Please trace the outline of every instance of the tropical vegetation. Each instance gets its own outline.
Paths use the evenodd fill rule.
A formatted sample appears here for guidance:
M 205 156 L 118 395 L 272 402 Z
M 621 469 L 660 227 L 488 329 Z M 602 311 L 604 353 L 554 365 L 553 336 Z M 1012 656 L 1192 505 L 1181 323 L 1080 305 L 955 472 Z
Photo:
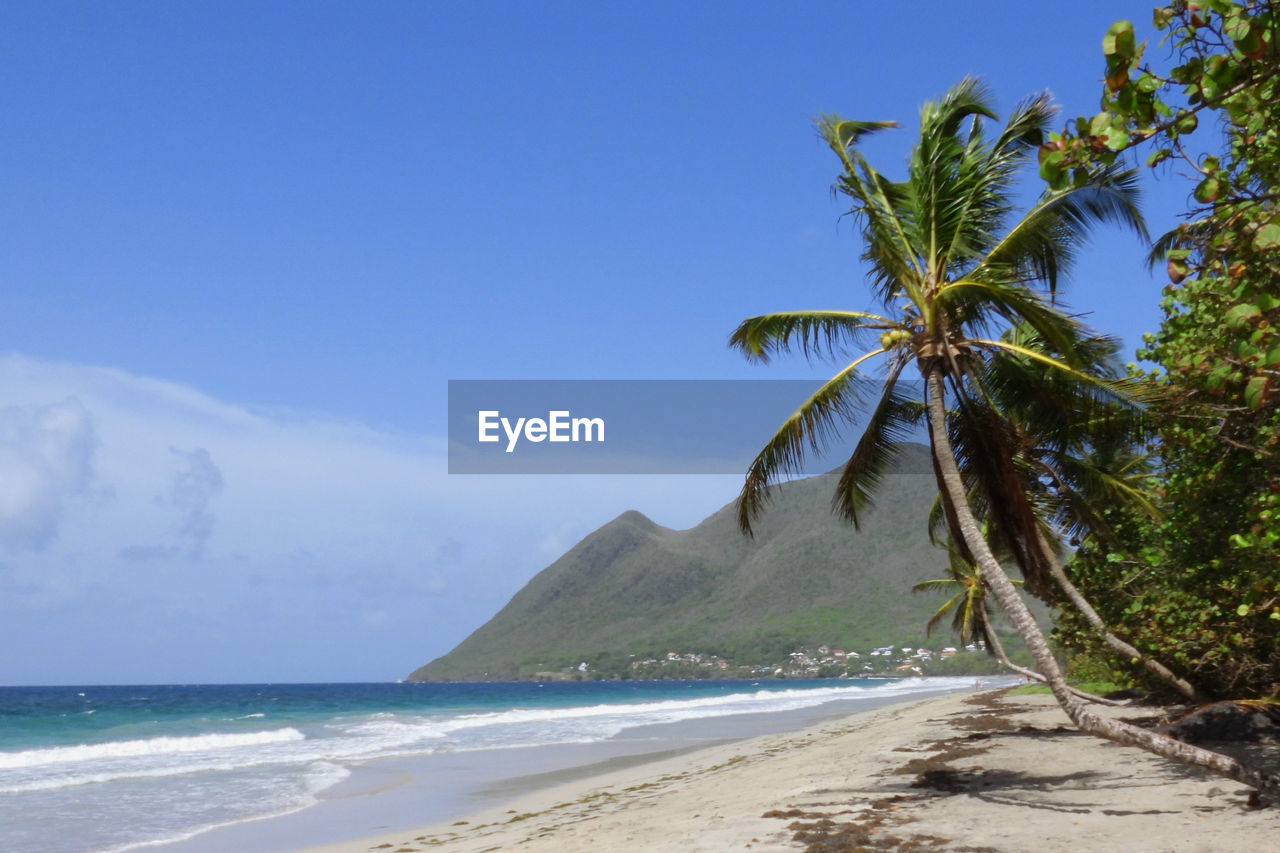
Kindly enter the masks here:
M 1028 477 L 1020 470 L 1034 457 L 1009 441 L 1019 432 L 1007 401 L 1013 391 L 1025 401 L 1066 388 L 1079 405 L 1057 413 L 1072 431 L 1087 426 L 1098 412 L 1135 408 L 1126 384 L 1099 367 L 1099 338 L 1057 303 L 1058 284 L 1091 227 L 1113 223 L 1144 234 L 1134 173 L 1111 165 L 1080 170 L 1042 195 L 1023 215 L 1014 217 L 1015 182 L 1022 168 L 1045 145 L 1052 111 L 1046 96 L 1027 99 L 988 138 L 988 125 L 996 122 L 988 93 L 969 78 L 921 109 L 920 131 L 902 180 L 893 180 L 874 168 L 861 153 L 861 141 L 895 124 L 822 116 L 817 130 L 842 163 L 836 189 L 851 200 L 850 212 L 860 227 L 870 287 L 882 310 L 801 311 L 760 315 L 742 322 L 729 341 L 749 358 L 765 361 L 791 350 L 837 358 L 846 364 L 795 410 L 750 465 L 738 503 L 739 526 L 751 533 L 778 479 L 797 471 L 804 454 L 861 411 L 868 412 L 865 429 L 836 486 L 833 507 L 857 525 L 907 436 L 922 421 L 928 432 L 942 512 L 950 542 L 996 600 L 1027 646 L 1060 705 L 1081 730 L 1220 772 L 1260 788 L 1280 792 L 1280 779 L 1231 759 L 1099 715 L 1071 690 L 1046 638 L 995 553 L 1013 553 L 1030 589 L 1048 597 L 1065 576 L 1045 535 L 1044 496 L 1060 499 L 1070 490 L 1040 488 L 1053 474 Z M 999 377 L 1017 376 L 999 388 Z M 914 373 L 924 384 L 907 382 Z
M 1146 652 L 1162 658 L 1211 698 L 1280 697 L 1280 321 L 1280 52 L 1280 19 L 1271 0 L 1214 1 L 1159 6 L 1152 17 L 1159 41 L 1139 42 L 1129 21 L 1113 23 L 1102 43 L 1107 70 L 1099 114 L 1074 120 L 1041 149 L 1041 173 L 1051 186 L 1066 186 L 1135 152 L 1156 172 L 1189 178 L 1190 204 L 1180 225 L 1157 241 L 1151 261 L 1164 266 L 1169 280 L 1161 301 L 1164 321 L 1139 354 L 1155 367 L 1140 375 L 1163 395 L 1150 412 L 1156 433 L 1159 521 L 1116 506 L 1105 509 L 1115 536 L 1085 538 L 1070 571 L 1107 618 Z M 1061 641 L 1073 647 L 1103 652 L 1070 613 L 1057 626 Z M 1111 664 L 1141 678 L 1125 656 L 1114 656 Z

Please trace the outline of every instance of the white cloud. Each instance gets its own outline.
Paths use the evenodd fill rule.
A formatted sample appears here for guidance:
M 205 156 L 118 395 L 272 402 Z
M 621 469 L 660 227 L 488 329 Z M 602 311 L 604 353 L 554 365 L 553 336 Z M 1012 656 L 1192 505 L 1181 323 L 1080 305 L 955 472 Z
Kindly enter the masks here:
M 11 551 L 0 564 L 0 644 L 30 650 L 0 663 L 0 682 L 112 681 L 125 665 L 152 681 L 394 678 L 441 654 L 496 612 L 528 579 L 586 534 L 628 508 L 638 508 L 662 524 L 679 527 L 697 522 L 732 497 L 739 483 L 732 477 L 448 476 L 444 440 L 319 415 L 241 407 L 181 386 L 99 366 L 56 364 L 19 356 L 0 357 L 0 543 Z M 113 500 L 94 500 L 109 489 Z M 315 661 L 304 673 L 298 661 Z
M 22 405 L 0 408 L 0 541 L 11 553 L 43 550 L 57 535 L 60 524 L 70 505 L 90 495 L 94 477 L 93 458 L 97 442 L 91 417 L 79 400 L 71 397 L 62 401 L 44 405 Z

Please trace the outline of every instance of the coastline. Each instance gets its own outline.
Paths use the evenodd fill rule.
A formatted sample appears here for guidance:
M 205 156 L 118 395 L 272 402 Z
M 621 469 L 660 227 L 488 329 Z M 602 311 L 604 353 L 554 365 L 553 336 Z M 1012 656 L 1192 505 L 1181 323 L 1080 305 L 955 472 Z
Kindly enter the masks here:
M 813 691 L 820 700 L 812 701 L 809 690 L 727 694 L 741 701 L 720 703 L 719 711 L 741 706 L 740 711 L 683 717 L 679 698 L 669 710 L 662 707 L 672 698 L 650 699 L 649 722 L 632 722 L 610 737 L 474 749 L 411 752 L 349 763 L 346 778 L 316 794 L 311 804 L 290 811 L 230 821 L 166 841 L 144 842 L 119 848 L 118 853 L 140 847 L 174 853 L 223 853 L 230 849 L 277 853 L 336 843 L 358 843 L 365 836 L 411 831 L 426 824 L 446 824 L 543 790 L 619 772 L 639 773 L 658 762 L 688 760 L 702 751 L 770 735 L 789 734 L 824 723 L 847 719 L 888 706 L 899 706 L 928 697 L 973 691 L 974 683 L 956 677 L 922 685 L 904 682 L 846 692 L 844 686 Z M 574 707 L 589 720 L 612 705 Z M 633 702 L 616 705 L 627 716 L 638 706 Z M 718 704 L 710 696 L 692 700 L 697 703 Z M 759 702 L 783 705 L 763 711 Z M 673 711 L 677 719 L 661 719 Z
M 728 742 L 627 766 L 595 765 L 586 779 L 581 768 L 512 779 L 506 792 L 488 791 L 496 804 L 457 820 L 310 848 L 305 853 L 412 853 L 429 850 L 451 853 L 514 849 L 523 851 L 666 850 L 795 850 L 823 841 L 832 849 L 1025 850 L 1093 850 L 1208 851 L 1268 848 L 1280 830 L 1280 808 L 1249 809 L 1248 787 L 1073 731 L 1050 695 L 1010 696 L 1000 690 L 937 697 L 866 711 L 793 731 Z M 1158 715 L 1156 708 L 1102 708 L 1102 713 L 1133 719 Z

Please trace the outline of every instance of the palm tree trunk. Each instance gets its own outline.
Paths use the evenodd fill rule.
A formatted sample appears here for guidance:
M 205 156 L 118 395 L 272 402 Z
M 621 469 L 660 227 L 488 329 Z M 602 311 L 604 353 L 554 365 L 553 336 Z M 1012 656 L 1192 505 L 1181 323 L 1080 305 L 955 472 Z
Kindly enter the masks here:
M 1007 656 L 993 629 L 986 634 L 985 641 L 988 647 L 1001 665 L 1015 673 L 1021 675 L 1030 680 L 1047 683 L 1046 677 L 1035 671 L 1021 666 L 1011 661 Z M 1108 699 L 1068 686 L 1072 694 L 1088 702 L 1113 706 L 1118 706 L 1128 704 L 1126 702 Z
M 1051 549 L 1042 532 L 1037 530 L 1038 545 L 1044 556 L 1051 575 L 1072 603 L 1102 638 L 1105 644 L 1113 651 L 1141 665 L 1155 676 L 1172 687 L 1189 700 L 1198 703 L 1209 701 L 1194 685 L 1174 673 L 1163 664 L 1142 654 L 1137 648 L 1111 632 L 1098 613 L 1068 577 L 1060 561 Z
M 943 487 L 954 509 L 960 535 L 972 553 L 992 591 L 1031 652 L 1059 704 L 1070 719 L 1082 731 L 1126 745 L 1135 746 L 1181 763 L 1210 770 L 1280 798 L 1280 776 L 1240 762 L 1228 756 L 1183 743 L 1172 738 L 1125 723 L 1100 717 L 1071 692 L 1042 632 L 1011 581 L 990 550 L 972 513 L 947 432 L 942 366 L 935 361 L 932 365 L 922 365 L 926 380 L 931 445 Z

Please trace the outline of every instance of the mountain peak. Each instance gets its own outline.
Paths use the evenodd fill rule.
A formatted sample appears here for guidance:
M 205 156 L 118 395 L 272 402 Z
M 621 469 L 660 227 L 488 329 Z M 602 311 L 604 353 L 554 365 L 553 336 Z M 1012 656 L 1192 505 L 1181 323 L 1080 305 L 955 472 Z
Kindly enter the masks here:
M 623 523 L 639 527 L 643 529 L 656 529 L 660 526 L 639 511 L 634 509 L 629 509 L 618 516 L 607 524 L 611 525 Z
M 927 516 L 937 492 L 933 477 L 913 476 L 926 456 L 915 447 L 906 449 L 917 465 L 887 476 L 859 531 L 829 511 L 837 474 L 790 482 L 776 491 L 754 540 L 739 533 L 734 504 L 729 504 L 690 530 L 667 530 L 636 510 L 628 510 L 593 532 L 532 579 L 500 612 L 450 652 L 413 672 L 410 681 L 501 680 L 543 677 L 590 660 L 594 672 L 604 672 L 606 659 L 615 675 L 629 672 L 627 661 L 662 656 L 672 650 L 715 653 L 741 660 L 762 656 L 781 657 L 804 645 L 856 649 L 924 636 L 924 627 L 938 602 L 929 596 L 911 594 L 914 583 L 945 575 L 946 555 L 927 540 Z

